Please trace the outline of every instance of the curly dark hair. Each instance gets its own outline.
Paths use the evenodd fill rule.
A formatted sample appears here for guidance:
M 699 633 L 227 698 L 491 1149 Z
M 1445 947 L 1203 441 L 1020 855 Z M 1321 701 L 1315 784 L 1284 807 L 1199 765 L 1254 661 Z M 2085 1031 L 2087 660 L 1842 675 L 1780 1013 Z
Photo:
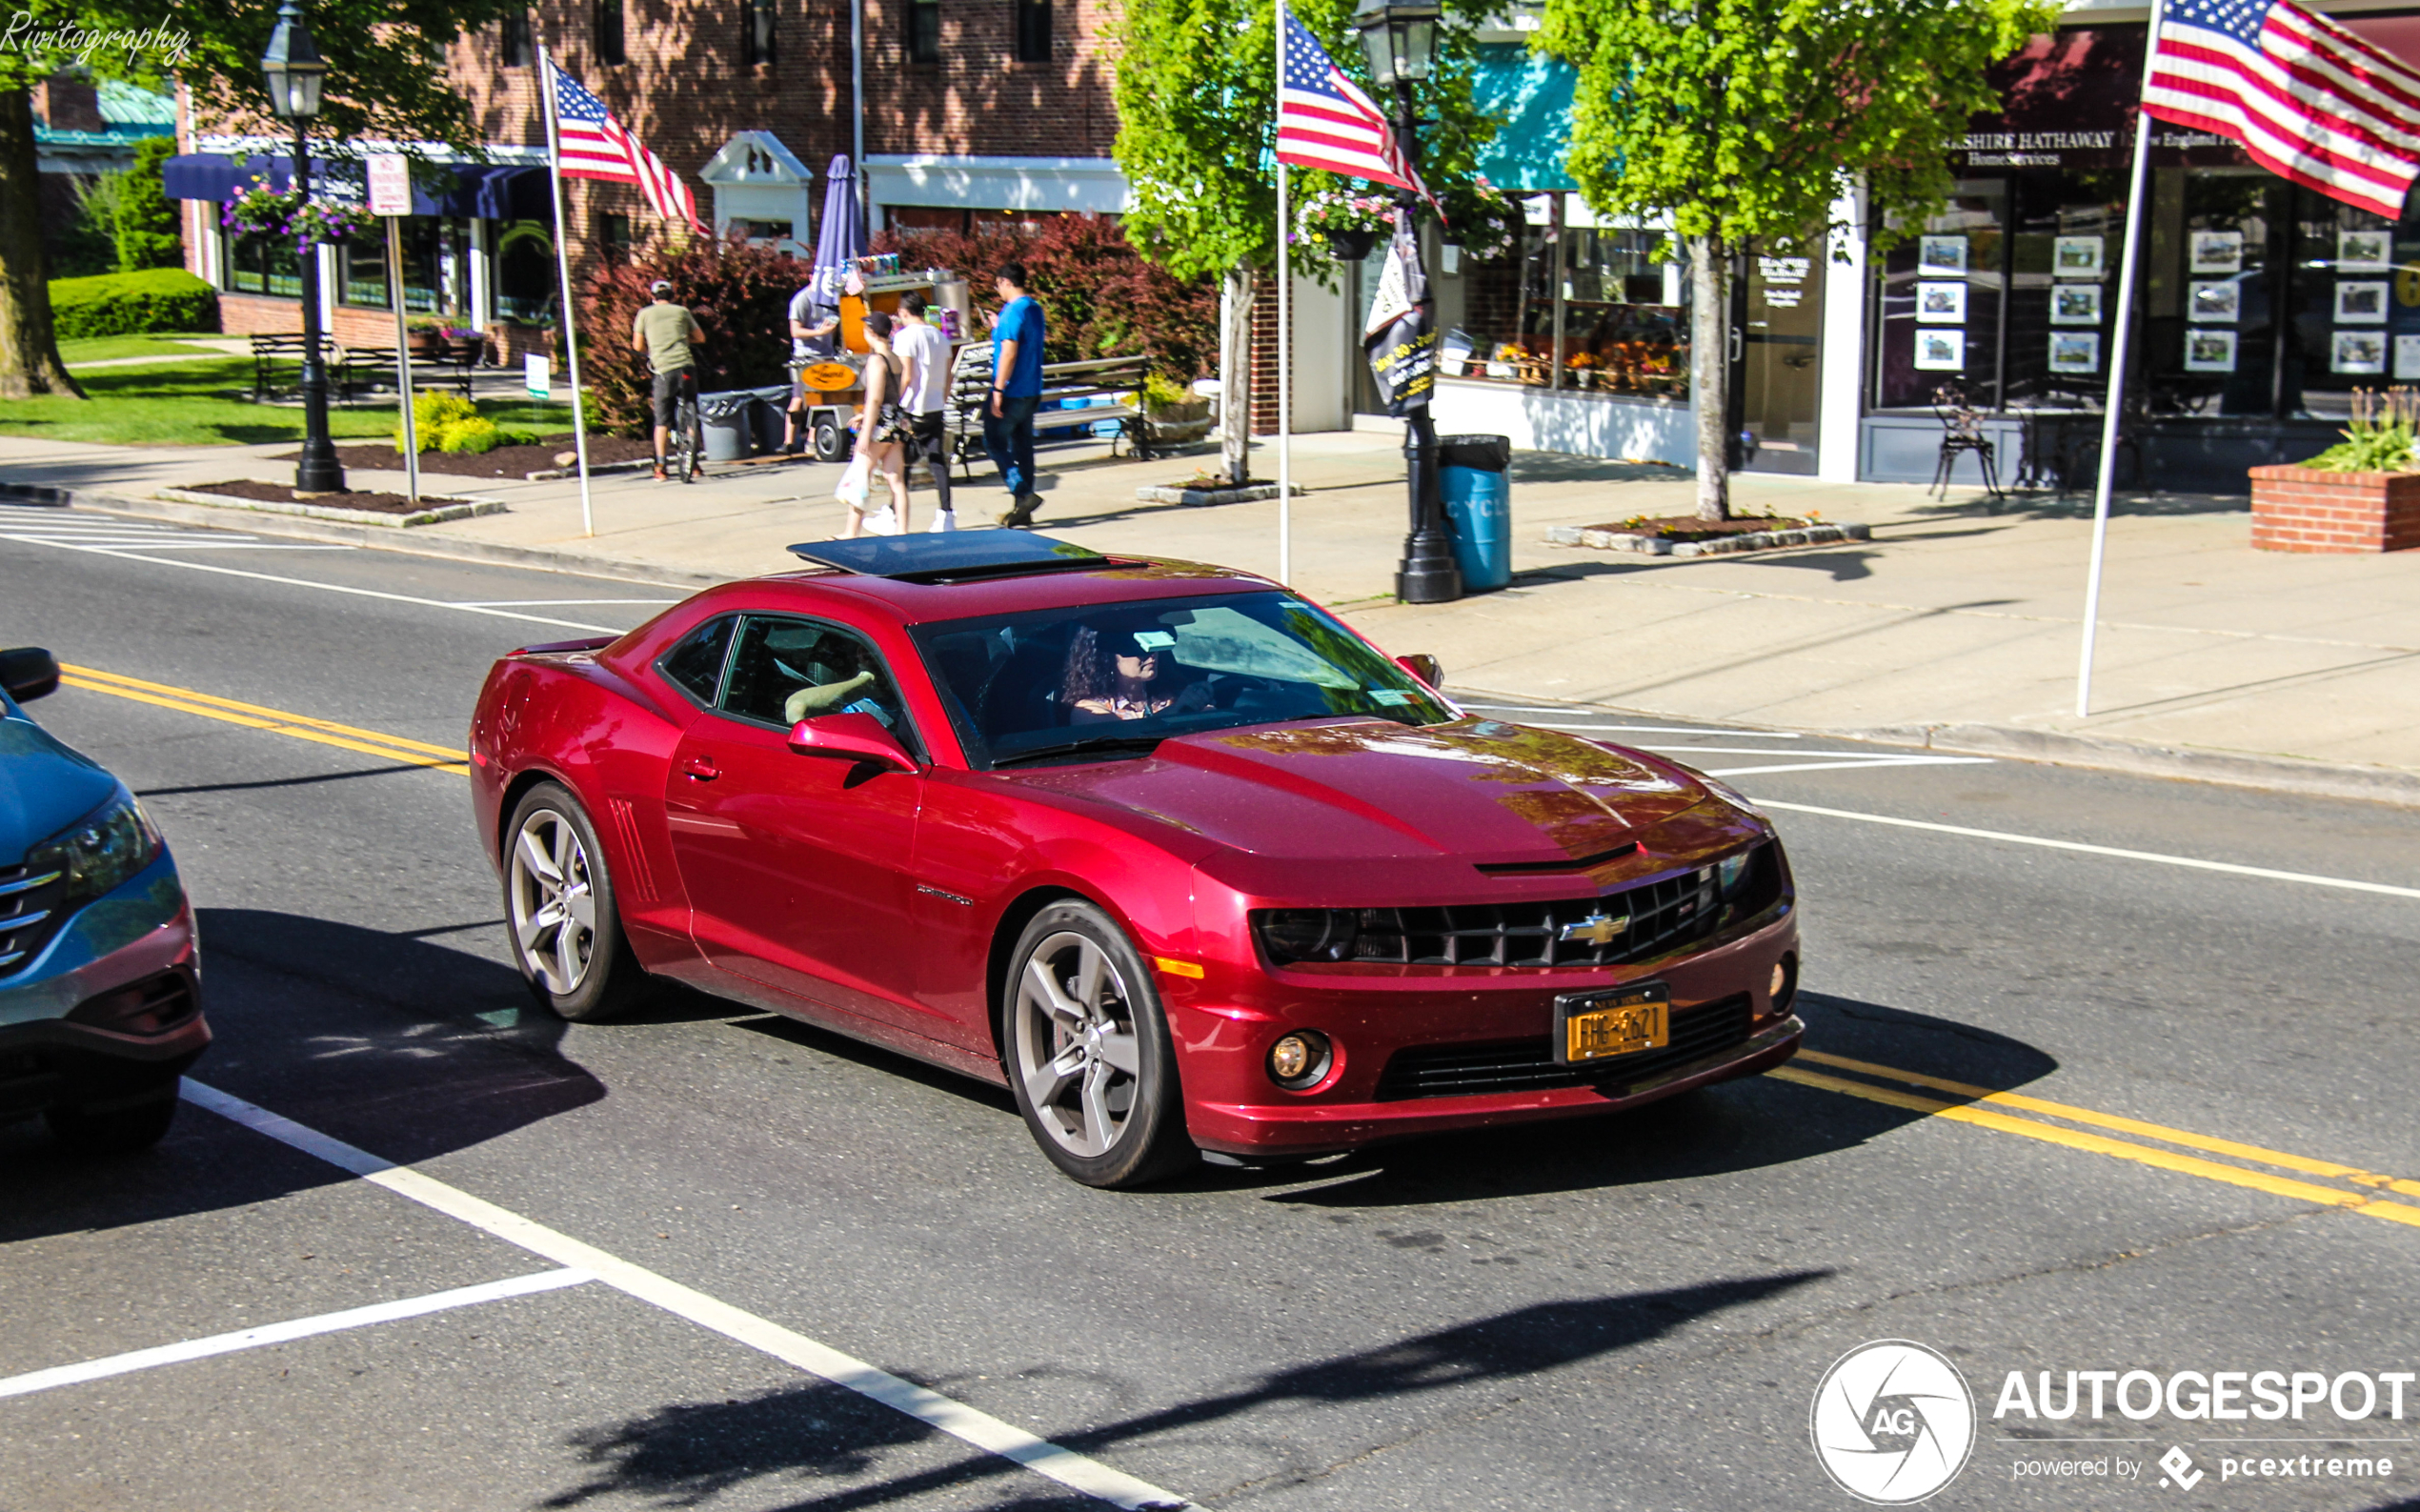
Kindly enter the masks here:
M 1071 635 L 1059 696 L 1062 707 L 1072 707 L 1082 701 L 1109 698 L 1115 691 L 1117 675 L 1114 654 L 1091 626 L 1079 626 Z

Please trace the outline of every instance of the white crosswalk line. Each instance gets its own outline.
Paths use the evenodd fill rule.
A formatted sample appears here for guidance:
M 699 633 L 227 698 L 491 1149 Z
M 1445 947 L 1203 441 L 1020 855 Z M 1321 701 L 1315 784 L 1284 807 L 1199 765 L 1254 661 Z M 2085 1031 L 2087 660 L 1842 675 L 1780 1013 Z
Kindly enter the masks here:
M 113 518 L 47 507 L 0 504 L 0 541 L 121 555 L 133 552 L 352 552 L 360 548 L 348 544 L 266 540 L 248 533 L 173 523 Z

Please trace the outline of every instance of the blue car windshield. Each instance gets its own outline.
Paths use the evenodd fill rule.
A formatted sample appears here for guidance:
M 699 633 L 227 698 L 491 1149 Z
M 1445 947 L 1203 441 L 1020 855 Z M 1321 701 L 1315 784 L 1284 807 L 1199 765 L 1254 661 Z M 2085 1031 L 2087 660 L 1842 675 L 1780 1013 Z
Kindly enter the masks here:
M 1337 716 L 1372 716 L 1413 726 L 1442 722 L 1458 716 L 1442 699 L 1322 611 L 1281 592 L 1075 607 L 918 626 L 912 632 L 976 768 L 1146 753 L 1160 739 L 1207 731 Z

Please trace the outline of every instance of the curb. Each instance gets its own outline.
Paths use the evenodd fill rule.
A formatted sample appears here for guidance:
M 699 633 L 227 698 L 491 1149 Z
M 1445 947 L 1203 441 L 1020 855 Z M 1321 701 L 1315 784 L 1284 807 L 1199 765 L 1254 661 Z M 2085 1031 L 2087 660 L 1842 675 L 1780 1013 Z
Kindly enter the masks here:
M 500 500 L 449 495 L 428 508 L 402 514 L 322 506 L 298 502 L 287 503 L 266 500 L 244 500 L 233 495 L 214 494 L 205 490 L 165 487 L 156 492 L 159 499 L 266 514 L 341 522 L 389 529 L 403 529 L 506 512 L 508 507 Z
M 1279 486 L 1273 482 L 1236 488 L 1210 490 L 1193 490 L 1163 486 L 1138 487 L 1136 494 L 1138 501 L 1197 506 L 1203 505 L 1221 505 L 1273 498 L 1279 496 Z M 1296 496 L 1304 496 L 1309 491 L 1305 486 L 1298 484 L 1291 490 Z
M 1772 532 L 1755 532 L 1703 541 L 1673 541 L 1661 537 L 1594 527 L 1554 526 L 1545 531 L 1547 544 L 1572 545 L 1662 556 L 1690 557 L 1734 554 L 1852 539 L 1870 540 L 1871 527 L 1862 524 L 1806 526 Z
M 2278 792 L 2420 807 L 2420 773 L 2309 760 L 2291 756 L 2245 755 L 2019 727 L 1963 723 L 1811 732 L 1829 736 L 1960 754 L 1986 756 Z
M 462 540 L 454 537 L 406 535 L 388 525 L 356 525 L 281 514 L 266 514 L 215 505 L 187 504 L 91 490 L 0 481 L 0 498 L 178 523 L 229 528 L 238 526 L 252 533 L 353 546 L 441 559 L 541 570 L 574 575 L 692 590 L 736 580 L 732 575 L 707 574 L 559 550 Z

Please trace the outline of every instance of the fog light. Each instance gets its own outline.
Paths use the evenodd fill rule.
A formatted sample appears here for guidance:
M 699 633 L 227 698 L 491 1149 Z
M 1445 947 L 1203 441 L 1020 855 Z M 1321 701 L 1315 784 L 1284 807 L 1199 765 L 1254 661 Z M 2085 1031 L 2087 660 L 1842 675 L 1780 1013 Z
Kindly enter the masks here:
M 1316 1031 L 1299 1030 L 1288 1033 L 1278 1039 L 1269 1051 L 1268 1067 L 1272 1079 L 1288 1090 L 1300 1090 L 1315 1084 L 1326 1074 L 1333 1057 L 1327 1038 Z
M 1768 998 L 1776 1002 L 1780 1001 L 1786 986 L 1787 975 L 1785 965 L 1778 960 L 1773 967 L 1768 987 Z

